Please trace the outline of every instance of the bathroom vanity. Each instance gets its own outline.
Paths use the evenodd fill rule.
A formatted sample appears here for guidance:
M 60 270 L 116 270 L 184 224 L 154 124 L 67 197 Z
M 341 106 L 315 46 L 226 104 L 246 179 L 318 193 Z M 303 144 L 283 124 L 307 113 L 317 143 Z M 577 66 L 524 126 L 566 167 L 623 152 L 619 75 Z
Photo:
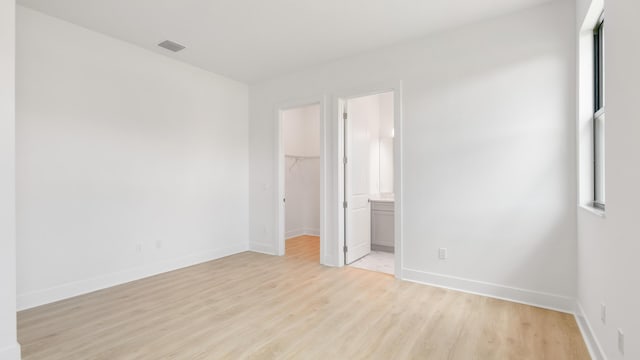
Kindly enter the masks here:
M 371 246 L 372 250 L 394 252 L 394 201 L 393 197 L 375 197 L 370 199 L 371 205 Z

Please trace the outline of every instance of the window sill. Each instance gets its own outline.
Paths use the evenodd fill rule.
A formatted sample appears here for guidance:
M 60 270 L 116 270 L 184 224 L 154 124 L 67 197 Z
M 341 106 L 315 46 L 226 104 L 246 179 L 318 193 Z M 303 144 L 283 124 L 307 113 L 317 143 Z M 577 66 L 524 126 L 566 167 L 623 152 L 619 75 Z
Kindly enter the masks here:
M 582 204 L 578 206 L 587 212 L 588 212 L 597 216 L 601 218 L 606 218 L 605 211 L 602 210 L 589 205 Z

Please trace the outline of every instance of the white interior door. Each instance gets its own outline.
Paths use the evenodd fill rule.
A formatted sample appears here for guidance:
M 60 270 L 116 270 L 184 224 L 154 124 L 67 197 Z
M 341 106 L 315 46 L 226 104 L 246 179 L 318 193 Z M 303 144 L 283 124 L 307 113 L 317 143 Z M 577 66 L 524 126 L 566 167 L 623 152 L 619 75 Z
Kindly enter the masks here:
M 347 101 L 345 125 L 345 154 L 347 160 L 345 166 L 345 198 L 346 202 L 345 217 L 345 239 L 346 247 L 345 262 L 349 264 L 369 254 L 371 250 L 371 222 L 369 196 L 370 186 L 370 130 L 367 112 L 361 110 L 357 99 Z

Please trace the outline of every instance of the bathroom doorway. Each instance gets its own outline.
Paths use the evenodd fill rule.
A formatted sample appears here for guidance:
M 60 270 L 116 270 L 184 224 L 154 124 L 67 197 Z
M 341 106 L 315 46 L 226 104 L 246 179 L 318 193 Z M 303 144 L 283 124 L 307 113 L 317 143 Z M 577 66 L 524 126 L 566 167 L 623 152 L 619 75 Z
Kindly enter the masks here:
M 391 274 L 395 274 L 395 208 L 394 185 L 394 151 L 395 125 L 394 92 L 383 92 L 364 96 L 343 99 L 341 103 L 342 109 L 343 198 L 344 220 L 344 263 L 349 266 Z

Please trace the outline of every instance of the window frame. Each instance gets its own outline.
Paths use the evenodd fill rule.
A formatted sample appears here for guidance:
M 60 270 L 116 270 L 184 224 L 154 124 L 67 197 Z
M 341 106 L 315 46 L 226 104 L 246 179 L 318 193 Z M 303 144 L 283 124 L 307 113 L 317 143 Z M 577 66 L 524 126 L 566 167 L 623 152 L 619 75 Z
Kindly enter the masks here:
M 605 192 L 604 187 L 600 185 L 605 183 L 604 174 L 604 152 L 605 154 L 604 144 L 600 147 L 598 139 L 602 138 L 604 143 L 604 134 L 601 136 L 600 132 L 604 132 L 605 123 L 604 72 L 604 12 L 600 17 L 593 31 L 594 40 L 593 43 L 593 101 L 594 105 L 592 122 L 593 128 L 593 197 L 592 206 L 597 209 L 605 211 Z

